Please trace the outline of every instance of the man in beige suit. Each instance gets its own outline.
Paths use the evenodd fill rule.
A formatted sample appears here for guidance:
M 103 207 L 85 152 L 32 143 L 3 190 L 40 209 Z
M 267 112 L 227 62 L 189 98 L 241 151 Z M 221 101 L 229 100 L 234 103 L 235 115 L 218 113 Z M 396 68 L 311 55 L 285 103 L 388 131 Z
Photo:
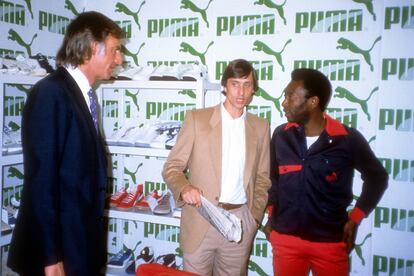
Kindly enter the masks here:
M 226 69 L 221 82 L 226 98 L 223 103 L 213 107 L 188 111 L 177 140 L 164 166 L 163 175 L 165 181 L 173 193 L 178 205 L 183 205 L 181 222 L 180 239 L 184 262 L 184 269 L 202 275 L 246 275 L 248 262 L 253 240 L 262 219 L 268 196 L 268 190 L 271 184 L 269 177 L 269 142 L 270 138 L 268 122 L 247 112 L 245 107 L 251 102 L 254 92 L 259 88 L 255 72 L 250 63 L 241 59 L 231 61 Z M 198 213 L 197 209 L 201 204 L 200 194 L 214 204 L 227 210 L 241 219 L 243 232 L 241 242 L 237 243 L 228 241 Z M 184 173 L 185 169 L 189 170 L 188 179 Z

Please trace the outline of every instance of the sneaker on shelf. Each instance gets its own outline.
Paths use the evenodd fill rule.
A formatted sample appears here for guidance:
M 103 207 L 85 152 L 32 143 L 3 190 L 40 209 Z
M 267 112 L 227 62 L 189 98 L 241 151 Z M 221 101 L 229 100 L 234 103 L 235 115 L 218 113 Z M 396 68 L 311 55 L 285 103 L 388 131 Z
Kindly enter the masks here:
M 118 73 L 117 78 L 122 78 L 132 80 L 133 76 L 139 73 L 143 68 L 144 67 L 129 67 L 122 70 Z
M 175 254 L 171 253 L 169 254 L 161 255 L 157 257 L 156 262 L 157 263 L 167 267 L 176 268 L 176 263 Z
M 144 197 L 140 200 L 136 202 L 135 206 L 134 206 L 136 211 L 146 211 L 153 210 L 158 203 L 158 201 L 161 197 L 161 193 L 157 190 L 153 190 L 150 194 Z
M 149 80 L 150 77 L 155 70 L 155 68 L 151 66 L 145 66 L 147 67 L 143 67 L 140 71 L 133 75 L 132 79 L 135 80 Z
M 117 145 L 119 144 L 119 140 L 129 132 L 135 128 L 137 127 L 136 121 L 135 123 L 134 120 L 127 120 L 122 127 L 121 127 L 116 130 L 111 134 L 107 136 L 106 143 L 109 145 Z
M 150 147 L 151 143 L 158 135 L 158 131 L 156 130 L 160 127 L 158 123 L 154 123 L 152 124 L 146 124 L 143 128 L 141 132 L 141 135 L 136 136 L 135 139 L 135 146 L 140 147 Z
M 161 65 L 156 68 L 155 69 L 152 73 L 149 78 L 149 80 L 165 80 L 164 75 L 170 70 L 168 66 L 164 65 Z
M 170 192 L 166 192 L 162 198 L 158 200 L 158 203 L 156 207 L 154 208 L 153 213 L 156 214 L 161 215 L 165 215 L 171 213 L 171 206 L 170 202 L 171 194 Z
M 125 269 L 130 263 L 133 259 L 133 253 L 131 249 L 126 249 L 128 250 L 120 250 L 117 254 L 110 258 L 110 259 L 107 264 L 107 267 L 118 268 L 120 268 Z
M 142 264 L 154 263 L 155 262 L 155 258 L 153 248 L 150 246 L 145 246 L 140 252 L 140 253 L 136 258 L 135 262 L 132 263 L 127 267 L 126 272 L 128 274 L 135 274 L 137 267 Z
M 17 154 L 22 152 L 21 132 L 19 128 L 19 130 L 14 130 L 10 127 L 5 125 L 3 128 L 3 148 L 7 148 L 7 154 Z
M 118 208 L 116 209 L 127 210 L 128 210 L 134 207 L 135 203 L 143 197 L 143 184 L 139 184 L 135 189 L 134 191 L 130 192 L 120 201 L 116 207 Z
M 180 218 L 181 218 L 181 216 L 182 208 L 174 208 L 173 213 L 173 217 Z
M 127 195 L 128 194 L 127 189 L 128 188 L 124 187 L 122 188 L 114 194 L 110 196 L 108 202 L 109 200 L 109 207 L 116 207 Z

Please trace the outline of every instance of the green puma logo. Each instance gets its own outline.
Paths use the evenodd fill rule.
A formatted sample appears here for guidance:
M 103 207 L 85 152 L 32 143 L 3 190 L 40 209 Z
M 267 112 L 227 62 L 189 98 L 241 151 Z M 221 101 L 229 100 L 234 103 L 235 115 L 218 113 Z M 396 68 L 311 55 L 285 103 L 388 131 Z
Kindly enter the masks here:
M 193 99 L 197 98 L 196 97 L 196 95 L 193 90 L 189 89 L 185 89 L 178 91 L 178 94 L 186 95 Z
M 136 183 L 137 183 L 136 176 L 136 174 L 141 166 L 143 165 L 143 163 L 139 163 L 137 167 L 134 172 L 130 171 L 125 167 L 124 168 L 124 173 L 130 176 L 131 180 L 133 184 Z
M 203 53 L 201 53 L 194 49 L 192 46 L 185 42 L 183 42 L 180 44 L 180 48 L 179 52 L 186 52 L 194 56 L 200 57 L 199 58 L 202 64 L 206 66 L 206 62 L 205 55 L 210 47 L 210 46 L 214 44 L 214 41 L 211 41 L 208 45 L 206 49 Z
M 9 167 L 8 172 L 8 177 L 11 178 L 16 178 L 22 180 L 24 179 L 24 177 L 23 173 L 16 168 L 17 167 L 11 166 L 13 167 Z
M 24 0 L 25 4 L 26 3 L 28 11 L 30 12 L 32 20 L 34 17 L 32 10 L 31 1 L 32 0 Z
M 266 54 L 273 56 L 274 56 L 278 64 L 280 65 L 283 72 L 285 71 L 285 68 L 282 61 L 282 55 L 281 55 L 285 49 L 288 43 L 289 44 L 292 40 L 293 39 L 289 39 L 284 45 L 281 51 L 280 52 L 276 52 L 274 51 L 268 46 L 263 42 L 259 40 L 256 40 L 253 44 L 254 46 L 252 50 L 255 51 L 262 51 Z
M 139 29 L 140 30 L 141 30 L 141 26 L 139 22 L 139 17 L 138 15 L 142 7 L 145 3 L 145 1 L 143 1 L 140 5 L 137 12 L 135 12 L 131 11 L 128 7 L 123 4 L 119 2 L 117 2 L 115 6 L 116 6 L 115 12 L 121 12 L 129 16 L 133 17 L 133 18 L 137 25 Z
M 16 123 L 12 121 L 11 120 L 8 124 L 8 127 L 14 132 L 20 130 L 21 127 Z
M 77 11 L 73 3 L 69 0 L 65 0 L 65 4 L 64 8 L 69 10 L 70 11 L 76 16 L 77 16 L 81 13 Z
M 373 136 L 369 139 L 368 140 L 368 144 L 369 144 L 374 141 L 376 140 L 376 136 L 375 135 Z
M 25 93 L 27 97 L 32 87 L 32 85 L 29 85 L 29 88 L 26 88 L 27 85 L 19 84 L 9 84 L 10 87 L 14 87 L 18 89 L 20 91 Z
M 365 260 L 362 254 L 362 247 L 364 243 L 365 243 L 367 239 L 371 237 L 373 235 L 370 233 L 366 235 L 362 242 L 358 244 L 356 242 L 354 248 L 356 254 L 360 259 L 363 266 L 365 266 Z
M 280 100 L 284 94 L 283 92 L 278 98 L 275 98 L 270 95 L 270 94 L 261 88 L 259 86 L 259 89 L 253 94 L 256 96 L 261 97 L 265 100 L 273 102 L 274 105 L 276 109 L 279 113 L 280 117 L 283 117 Z
M 254 2 L 254 5 L 264 5 L 269 8 L 274 9 L 275 8 L 279 15 L 282 19 L 284 23 L 285 26 L 286 24 L 286 19 L 284 15 L 284 11 L 283 8 L 287 1 L 288 0 L 286 0 L 281 4 L 280 5 L 276 4 L 269 0 L 259 0 Z
M 21 46 L 25 48 L 27 53 L 28 57 L 32 56 L 31 47 L 32 44 L 34 40 L 37 36 L 37 33 L 33 35 L 32 39 L 31 39 L 30 43 L 26 43 L 15 30 L 11 29 L 9 29 L 8 34 L 9 34 L 8 39 L 16 42 Z
M 121 46 L 122 50 L 121 48 L 122 53 L 126 56 L 128 56 L 132 58 L 136 66 L 139 66 L 138 57 L 138 55 L 143 46 L 145 46 L 145 42 L 143 42 L 140 46 L 137 52 L 135 53 L 130 52 L 124 45 Z
M 139 89 L 136 94 L 131 93 L 127 88 L 125 91 L 125 95 L 131 98 L 133 102 L 133 103 L 136 107 L 138 112 L 140 109 L 138 103 L 138 99 L 137 95 L 139 94 Z
M 372 66 L 370 52 L 373 48 L 377 42 L 381 40 L 381 36 L 379 36 L 373 43 L 371 47 L 367 50 L 364 50 L 360 48 L 355 44 L 351 41 L 347 39 L 342 37 L 338 39 L 338 45 L 335 49 L 347 49 L 354 53 L 362 55 L 366 62 L 370 67 L 370 70 L 373 71 L 374 69 L 373 64 Z
M 376 21 L 376 14 L 374 12 L 373 4 L 373 0 L 352 0 L 353 2 L 358 3 L 364 4 L 368 11 L 373 17 L 373 20 Z
M 362 110 L 367 116 L 367 117 L 370 122 L 371 117 L 368 111 L 368 102 L 372 95 L 377 91 L 378 91 L 379 87 L 376 87 L 372 90 L 367 99 L 363 100 L 362 100 L 358 98 L 352 93 L 348 90 L 340 86 L 338 86 L 335 90 L 336 93 L 334 95 L 335 98 L 344 98 L 351 102 L 356 103 L 360 105 Z
M 206 24 L 208 29 L 209 25 L 209 23 L 207 19 L 207 15 L 206 12 L 209 6 L 213 0 L 209 0 L 209 1 L 206 8 L 204 9 L 202 9 L 196 6 L 192 1 L 188 0 L 181 0 L 181 4 L 180 9 L 189 9 L 194 12 L 199 13 Z
M 264 276 L 269 276 L 259 265 L 250 259 L 248 265 L 248 270 L 254 272 L 256 272 L 257 275 Z

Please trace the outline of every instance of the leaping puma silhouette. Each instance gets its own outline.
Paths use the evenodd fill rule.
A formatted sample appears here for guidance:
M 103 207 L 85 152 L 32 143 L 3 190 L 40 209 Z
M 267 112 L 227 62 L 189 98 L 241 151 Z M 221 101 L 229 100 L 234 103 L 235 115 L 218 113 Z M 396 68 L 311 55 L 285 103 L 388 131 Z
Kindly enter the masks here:
M 31 0 L 24 0 L 24 1 L 26 4 L 29 11 L 31 15 L 31 17 L 33 20 L 34 16 L 32 11 Z
M 11 29 L 9 29 L 8 34 L 9 34 L 8 39 L 16 42 L 21 46 L 25 48 L 27 53 L 28 57 L 32 56 L 31 47 L 32 44 L 34 40 L 37 36 L 37 33 L 33 35 L 32 39 L 31 39 L 30 43 L 26 43 L 15 30 Z
M 255 51 L 261 51 L 269 55 L 274 56 L 278 64 L 280 65 L 283 72 L 285 71 L 285 68 L 282 61 L 282 55 L 281 55 L 285 49 L 288 43 L 289 44 L 292 40 L 293 39 L 289 39 L 284 45 L 281 51 L 279 52 L 277 52 L 273 50 L 263 42 L 259 40 L 256 40 L 253 44 L 254 46 L 252 50 Z
M 259 0 L 254 2 L 254 5 L 264 5 L 269 8 L 274 9 L 277 11 L 279 15 L 282 19 L 284 23 L 285 26 L 286 24 L 286 19 L 284 15 L 284 11 L 283 8 L 287 1 L 288 0 L 286 0 L 280 5 L 276 4 L 269 0 Z
M 373 16 L 373 20 L 376 21 L 376 14 L 374 12 L 373 4 L 372 2 L 374 1 L 370 0 L 351 0 L 356 3 L 360 3 L 365 5 L 369 13 Z
M 115 6 L 116 7 L 115 12 L 121 12 L 132 17 L 134 17 L 133 18 L 139 29 L 140 30 L 141 30 L 141 26 L 139 22 L 139 17 L 138 15 L 142 7 L 145 3 L 145 1 L 143 1 L 140 5 L 138 11 L 136 12 L 131 11 L 128 7 L 123 4 L 124 3 L 117 2 Z
M 202 9 L 196 6 L 192 1 L 188 0 L 181 0 L 181 4 L 180 9 L 189 9 L 192 11 L 200 14 L 204 22 L 206 23 L 208 29 L 209 25 L 209 23 L 207 19 L 207 15 L 206 12 L 209 6 L 213 0 L 210 0 L 207 5 L 206 8 Z
M 24 92 L 26 94 L 26 98 L 27 97 L 32 87 L 32 85 L 29 85 L 29 88 L 26 88 L 27 85 L 19 84 L 9 84 L 9 86 L 14 87 L 15 87 L 20 91 Z
M 381 36 L 380 36 L 376 38 L 376 39 L 368 50 L 364 50 L 360 48 L 350 40 L 343 37 L 339 38 L 337 42 L 338 44 L 339 45 L 335 48 L 338 49 L 347 49 L 354 53 L 359 54 L 361 54 L 367 63 L 370 67 L 370 70 L 373 71 L 374 69 L 373 64 L 372 66 L 370 52 L 373 48 L 377 42 L 381 40 Z
M 65 4 L 64 8 L 68 9 L 70 11 L 76 16 L 77 16 L 81 13 L 79 12 L 78 12 L 73 4 L 70 0 L 65 0 Z
M 334 95 L 335 98 L 344 98 L 351 102 L 356 103 L 360 105 L 362 110 L 367 116 L 367 117 L 370 122 L 371 117 L 368 111 L 368 102 L 372 95 L 377 91 L 378 91 L 379 87 L 375 87 L 370 93 L 367 99 L 363 100 L 358 98 L 352 93 L 348 90 L 340 86 L 338 86 L 335 90 L 336 93 Z
M 141 166 L 144 164 L 142 163 L 140 163 L 137 167 L 134 172 L 130 171 L 125 167 L 124 168 L 124 173 L 130 176 L 131 178 L 132 183 L 137 183 L 136 176 L 136 174 Z
M 203 53 L 201 53 L 196 50 L 189 44 L 185 42 L 180 43 L 180 47 L 179 52 L 186 52 L 194 56 L 200 57 L 199 58 L 202 64 L 206 66 L 206 62 L 205 55 L 210 47 L 214 44 L 214 41 L 211 41 L 208 45 L 206 49 Z
M 12 178 L 16 178 L 22 180 L 24 179 L 24 177 L 23 173 L 16 168 L 17 167 L 11 166 L 13 167 L 9 167 L 8 172 L 8 177 Z
M 360 259 L 363 266 L 365 266 L 365 260 L 362 254 L 362 247 L 364 243 L 365 243 L 367 239 L 371 237 L 373 235 L 370 233 L 366 235 L 362 242 L 358 244 L 356 242 L 354 248 L 356 254 Z
M 124 45 L 121 46 L 121 50 L 124 55 L 132 58 L 136 66 L 139 66 L 138 57 L 138 55 L 143 46 L 145 46 L 145 42 L 143 42 L 140 46 L 137 52 L 135 53 L 130 52 Z
M 272 97 L 268 92 L 263 89 L 259 87 L 259 88 L 255 93 L 254 95 L 260 97 L 261 97 L 266 100 L 273 102 L 274 105 L 276 109 L 279 113 L 280 117 L 283 117 L 283 112 L 282 112 L 280 100 L 284 94 L 283 92 L 278 98 L 276 98 Z
M 125 91 L 125 95 L 131 98 L 138 111 L 140 110 L 138 103 L 138 97 L 137 97 L 139 93 L 139 89 L 136 94 L 131 93 L 127 88 Z

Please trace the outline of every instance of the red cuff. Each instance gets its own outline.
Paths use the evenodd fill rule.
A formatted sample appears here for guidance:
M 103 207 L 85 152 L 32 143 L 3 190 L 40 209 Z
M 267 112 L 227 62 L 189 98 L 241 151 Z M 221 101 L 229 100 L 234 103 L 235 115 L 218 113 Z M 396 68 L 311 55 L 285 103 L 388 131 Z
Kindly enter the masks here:
M 273 206 L 272 205 L 268 205 L 267 207 L 268 213 L 268 217 L 271 217 L 272 213 Z
M 349 219 L 355 222 L 356 224 L 360 224 L 363 218 L 365 218 L 365 214 L 362 210 L 357 207 L 356 207 L 350 212 L 349 217 Z

